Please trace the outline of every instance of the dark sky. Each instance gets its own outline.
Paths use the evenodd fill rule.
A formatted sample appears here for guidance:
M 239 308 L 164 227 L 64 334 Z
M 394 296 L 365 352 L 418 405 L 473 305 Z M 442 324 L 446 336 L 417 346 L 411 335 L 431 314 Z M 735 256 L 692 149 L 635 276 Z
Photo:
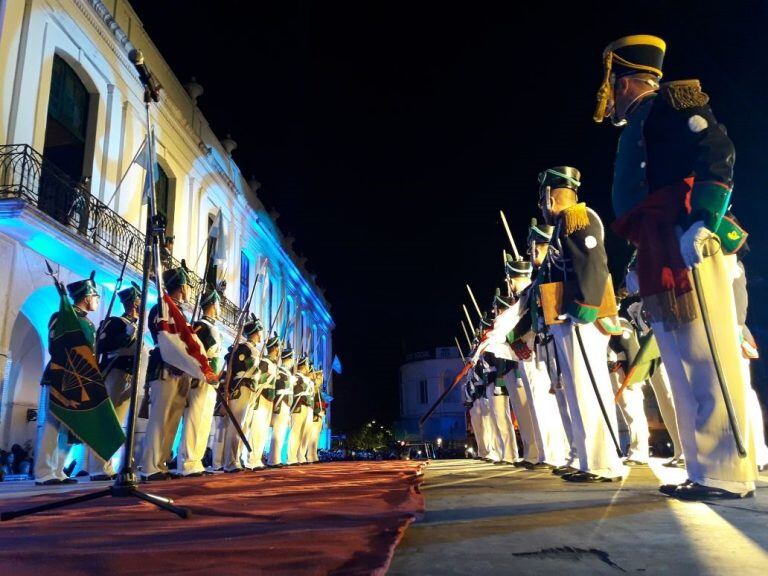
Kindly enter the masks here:
M 768 10 L 756 2 L 629 2 L 577 3 L 569 10 L 548 2 L 464 2 L 455 7 L 443 2 L 271 2 L 188 0 L 184 3 L 132 0 L 146 29 L 182 82 L 194 75 L 206 90 L 198 103 L 217 135 L 231 133 L 239 146 L 233 155 L 244 173 L 260 179 L 262 200 L 282 213 L 278 225 L 297 238 L 296 246 L 327 291 L 336 323 L 335 348 L 344 364 L 344 374 L 336 378 L 334 428 L 346 430 L 373 416 L 391 420 L 398 411 L 398 368 L 405 353 L 450 344 L 459 332 L 460 304 L 466 301 L 465 283 L 469 281 L 484 304 L 502 278 L 501 251 L 507 247 L 497 212 L 503 207 L 519 242 L 535 209 L 538 171 L 563 163 L 582 169 L 582 197 L 600 212 L 607 225 L 613 218 L 609 200 L 612 165 L 618 130 L 591 122 L 605 44 L 625 34 L 656 34 L 667 40 L 666 79 L 700 78 L 719 120 L 726 124 L 737 149 L 734 209 L 750 232 L 753 251 L 747 263 L 754 303 L 749 316 L 760 337 L 768 309 L 754 295 L 765 289 L 762 252 L 768 233 L 763 223 L 768 91 L 768 37 L 764 30 Z M 614 270 L 622 268 L 623 245 L 614 237 L 607 240 Z

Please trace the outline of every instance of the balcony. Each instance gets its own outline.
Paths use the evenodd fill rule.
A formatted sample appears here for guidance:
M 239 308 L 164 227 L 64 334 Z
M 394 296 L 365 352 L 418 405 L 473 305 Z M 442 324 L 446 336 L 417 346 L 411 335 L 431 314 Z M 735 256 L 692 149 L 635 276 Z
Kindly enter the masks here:
M 75 259 L 89 249 L 102 257 L 106 255 L 110 261 L 105 268 L 118 269 L 127 256 L 127 266 L 136 277 L 141 275 L 145 235 L 96 198 L 83 186 L 73 181 L 70 177 L 28 145 L 0 145 L 0 221 L 4 230 L 34 249 L 44 245 L 57 249 L 42 251 L 47 256 L 55 256 L 58 250 Z M 240 308 L 222 295 L 220 322 L 230 328 L 235 329 Z M 195 298 L 203 285 L 202 279 L 194 273 L 189 273 Z M 173 265 L 179 266 L 180 262 L 172 258 Z

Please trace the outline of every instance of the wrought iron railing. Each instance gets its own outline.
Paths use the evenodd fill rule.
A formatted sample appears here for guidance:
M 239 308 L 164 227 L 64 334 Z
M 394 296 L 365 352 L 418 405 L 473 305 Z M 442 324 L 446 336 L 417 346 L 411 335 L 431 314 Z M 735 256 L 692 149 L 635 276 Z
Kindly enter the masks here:
M 64 172 L 28 145 L 2 145 L 0 149 L 0 199 L 9 198 L 21 199 L 51 217 L 73 234 L 122 261 L 127 257 L 128 266 L 141 273 L 145 235 L 89 192 L 87 182 L 76 183 Z M 239 307 L 222 295 L 221 322 L 235 328 L 240 311 Z M 195 298 L 204 281 L 194 273 L 190 273 L 191 282 Z M 171 256 L 173 266 L 179 266 L 180 262 Z

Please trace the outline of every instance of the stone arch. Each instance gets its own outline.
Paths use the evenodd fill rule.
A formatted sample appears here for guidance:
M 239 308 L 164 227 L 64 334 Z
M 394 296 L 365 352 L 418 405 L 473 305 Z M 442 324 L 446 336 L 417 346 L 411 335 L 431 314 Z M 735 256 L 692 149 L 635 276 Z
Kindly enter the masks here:
M 3 384 L 0 438 L 4 447 L 17 443 L 22 445 L 29 444 L 34 448 L 38 425 L 43 421 L 40 412 L 40 380 L 48 355 L 48 322 L 58 300 L 58 296 L 53 286 L 44 286 L 31 293 L 24 302 L 12 325 L 9 343 L 9 355 L 5 381 Z

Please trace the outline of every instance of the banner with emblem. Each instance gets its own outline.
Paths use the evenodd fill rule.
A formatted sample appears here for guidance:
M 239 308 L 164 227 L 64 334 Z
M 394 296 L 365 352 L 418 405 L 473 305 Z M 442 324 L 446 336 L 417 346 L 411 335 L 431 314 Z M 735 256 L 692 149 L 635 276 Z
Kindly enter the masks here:
M 51 336 L 51 358 L 44 383 L 49 386 L 49 409 L 72 433 L 105 460 L 110 459 L 125 441 L 125 436 L 104 384 L 90 341 L 84 327 L 66 296 L 62 292 L 59 312 Z
M 201 342 L 171 297 L 164 292 L 160 308 L 161 314 L 158 323 L 157 343 L 162 355 L 163 361 L 186 373 L 193 378 L 206 381 L 215 381 L 216 377 L 210 365 Z

